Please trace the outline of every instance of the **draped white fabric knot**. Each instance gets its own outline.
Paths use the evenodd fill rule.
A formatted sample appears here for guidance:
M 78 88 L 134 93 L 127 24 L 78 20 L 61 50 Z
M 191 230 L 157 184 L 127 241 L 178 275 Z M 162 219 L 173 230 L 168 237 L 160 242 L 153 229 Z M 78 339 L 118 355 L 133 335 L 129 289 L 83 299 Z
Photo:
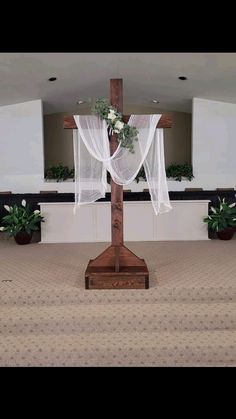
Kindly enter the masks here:
M 161 115 L 131 115 L 128 124 L 137 128 L 138 132 L 138 141 L 134 141 L 134 154 L 119 144 L 114 154 L 110 156 L 110 146 L 107 125 L 105 121 L 96 116 L 91 116 L 73 115 L 78 129 L 73 131 L 74 158 L 75 168 L 75 209 L 82 204 L 91 203 L 105 196 L 107 187 L 106 172 L 109 171 L 114 182 L 120 185 L 128 185 L 134 180 L 143 164 L 146 176 L 152 203 L 155 214 L 167 212 L 172 209 L 170 204 L 166 177 L 164 157 L 163 129 L 155 129 Z

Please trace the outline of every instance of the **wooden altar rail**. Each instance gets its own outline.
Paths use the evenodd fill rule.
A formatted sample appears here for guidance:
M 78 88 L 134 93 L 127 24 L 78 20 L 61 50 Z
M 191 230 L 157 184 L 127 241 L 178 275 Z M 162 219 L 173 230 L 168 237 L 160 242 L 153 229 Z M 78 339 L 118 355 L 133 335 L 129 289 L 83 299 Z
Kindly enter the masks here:
M 161 117 L 159 121 L 158 120 L 157 128 L 171 128 L 172 126 L 172 119 L 169 113 L 163 113 Z M 77 125 L 76 124 L 73 116 L 71 115 L 69 116 L 64 116 L 64 129 L 77 129 Z M 126 124 L 127 123 L 130 117 L 130 115 L 123 115 L 123 120 Z

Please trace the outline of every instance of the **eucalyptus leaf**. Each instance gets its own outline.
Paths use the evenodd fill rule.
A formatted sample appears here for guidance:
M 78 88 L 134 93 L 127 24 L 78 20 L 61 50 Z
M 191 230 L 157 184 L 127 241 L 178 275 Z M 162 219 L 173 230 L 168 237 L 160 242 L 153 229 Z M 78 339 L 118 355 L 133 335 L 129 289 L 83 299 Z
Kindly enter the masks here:
M 118 141 L 120 142 L 122 147 L 126 148 L 132 153 L 134 153 L 134 146 L 133 142 L 137 140 L 138 131 L 136 127 L 132 127 L 122 121 L 122 114 L 118 112 L 116 108 L 110 105 L 107 99 L 103 98 L 97 98 L 91 110 L 92 114 L 94 114 L 105 120 L 109 128 L 113 130 L 116 129 L 116 124 L 122 126 L 117 134 Z M 111 111 L 114 111 L 114 118 Z M 109 119 L 109 117 L 113 118 L 115 119 Z

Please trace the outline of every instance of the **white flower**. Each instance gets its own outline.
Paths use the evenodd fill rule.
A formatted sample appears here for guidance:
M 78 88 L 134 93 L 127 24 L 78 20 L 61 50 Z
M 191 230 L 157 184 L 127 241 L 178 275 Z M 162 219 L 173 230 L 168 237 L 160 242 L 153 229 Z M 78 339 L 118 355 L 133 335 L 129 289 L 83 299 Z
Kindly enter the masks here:
M 114 114 L 114 110 L 113 112 L 110 111 L 107 116 L 108 119 L 112 120 L 112 121 L 116 119 L 118 117 Z
M 223 207 L 221 203 L 220 205 L 220 211 L 224 210 L 223 209 Z
M 229 205 L 229 208 L 231 208 L 235 206 L 236 204 L 236 203 L 233 203 Z
M 34 213 L 35 214 L 39 214 L 41 212 L 39 210 L 35 210 Z
M 4 207 L 9 213 L 10 211 L 10 207 L 8 205 L 4 205 Z
M 121 132 L 119 130 L 114 130 L 113 132 L 117 133 Z
M 4 231 L 6 229 L 4 227 L 0 227 L 0 231 Z
M 111 109 L 110 108 L 109 113 L 113 113 L 114 115 L 115 111 L 116 110 Z
M 121 121 L 117 121 L 115 125 L 115 128 L 120 131 L 121 130 L 123 129 L 124 125 L 125 124 Z
M 26 205 L 26 201 L 24 200 L 22 200 L 22 203 L 21 203 L 24 208 Z
M 233 221 L 236 221 L 236 218 L 233 218 Z
M 208 218 L 211 220 L 212 220 L 212 218 L 209 214 Z
M 215 208 L 211 206 L 211 209 L 213 213 L 216 213 L 216 209 Z

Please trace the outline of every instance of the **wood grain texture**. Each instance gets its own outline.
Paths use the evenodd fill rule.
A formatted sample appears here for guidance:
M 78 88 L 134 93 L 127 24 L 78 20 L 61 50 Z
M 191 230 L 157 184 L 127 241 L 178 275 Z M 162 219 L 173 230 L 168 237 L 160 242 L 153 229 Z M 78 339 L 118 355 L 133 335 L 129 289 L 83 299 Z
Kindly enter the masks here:
M 85 273 L 85 289 L 149 289 L 149 272 L 145 261 L 137 256 L 129 249 L 125 246 L 115 246 L 111 245 L 109 247 L 93 260 L 90 260 Z M 119 248 L 119 271 L 115 270 L 117 248 Z
M 112 240 L 112 245 L 117 246 L 123 246 L 123 186 L 117 185 L 111 178 L 111 226 L 112 230 L 111 234 Z M 110 101 L 113 106 L 122 114 L 123 108 L 123 79 L 110 79 Z M 117 134 L 112 134 L 110 142 L 110 150 L 111 156 L 115 152 L 117 148 L 119 143 L 117 138 Z M 119 270 L 119 249 L 117 249 L 116 252 L 115 269 L 117 273 Z
M 124 245 L 120 246 L 116 246 L 111 245 L 106 249 L 98 256 L 90 262 L 90 266 L 102 271 L 103 267 L 106 267 L 106 271 L 110 269 L 110 271 L 114 270 L 116 258 L 117 247 L 119 247 L 119 265 L 121 270 L 126 267 L 135 267 L 139 270 L 144 266 L 146 266 L 144 260 L 140 258 Z
M 93 277 L 88 277 L 87 282 L 87 289 L 147 289 L 146 283 L 146 279 L 145 275 L 140 276 L 140 277 L 134 275 L 133 274 L 131 280 L 127 277 L 115 276 L 113 273 L 112 277 L 108 277 L 103 279 L 99 276 L 97 275 L 91 276 Z

